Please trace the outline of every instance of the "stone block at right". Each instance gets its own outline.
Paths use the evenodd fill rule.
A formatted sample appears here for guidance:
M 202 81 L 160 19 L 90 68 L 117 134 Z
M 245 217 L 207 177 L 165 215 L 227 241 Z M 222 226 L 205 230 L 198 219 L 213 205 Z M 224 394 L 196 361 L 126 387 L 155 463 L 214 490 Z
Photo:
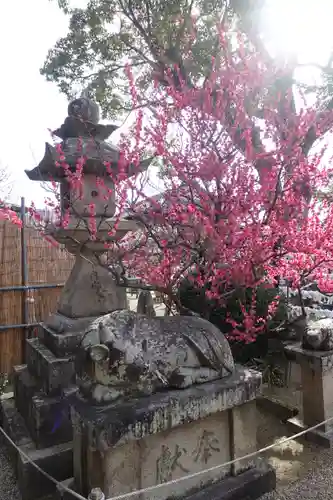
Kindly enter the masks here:
M 324 351 L 305 349 L 300 346 L 291 345 L 286 347 L 286 350 L 292 352 L 296 357 L 296 362 L 300 365 L 301 371 L 302 399 L 302 409 L 299 417 L 294 417 L 288 420 L 288 424 L 296 432 L 309 429 L 327 420 L 332 418 L 332 420 L 313 430 L 309 430 L 304 436 L 308 440 L 313 441 L 322 446 L 329 447 L 333 447 L 333 351 Z

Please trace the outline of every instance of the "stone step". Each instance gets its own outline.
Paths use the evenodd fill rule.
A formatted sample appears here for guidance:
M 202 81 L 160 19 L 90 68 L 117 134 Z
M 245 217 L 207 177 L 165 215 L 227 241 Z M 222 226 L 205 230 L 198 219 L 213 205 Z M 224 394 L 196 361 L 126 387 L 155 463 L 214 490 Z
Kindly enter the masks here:
M 46 346 L 53 352 L 58 356 L 66 356 L 72 354 L 78 347 L 80 343 L 84 333 L 72 332 L 58 333 L 54 331 L 50 328 L 43 326 L 43 338 Z
M 23 500 L 35 500 L 40 499 L 51 493 L 56 493 L 56 485 L 35 468 L 29 461 L 30 459 L 43 470 L 58 481 L 61 481 L 73 475 L 73 467 L 72 458 L 73 454 L 72 447 L 72 443 L 62 444 L 40 450 L 28 450 L 22 449 L 29 459 L 20 455 L 18 460 L 17 469 L 17 474 L 19 487 L 21 494 Z
M 69 388 L 65 390 L 65 394 L 51 397 L 47 395 L 40 390 L 40 385 L 35 377 L 30 374 L 27 367 L 16 367 L 15 379 L 15 399 L 16 407 L 23 417 L 27 427 L 38 449 L 67 442 L 72 439 L 72 430 L 69 407 L 66 403 L 66 392 Z M 58 424 L 55 428 L 56 422 Z
M 42 383 L 42 388 L 46 394 L 52 395 L 60 393 L 62 388 L 72 384 L 75 378 L 75 373 L 74 362 L 71 357 L 56 357 L 44 344 L 39 338 L 34 338 L 26 340 L 26 348 L 27 366 L 32 375 L 36 376 Z
M 13 367 L 14 394 L 14 398 L 17 404 L 17 407 L 21 414 L 25 416 L 24 409 L 27 402 L 31 400 L 34 395 L 41 390 L 42 386 L 41 381 L 39 381 L 34 377 L 32 376 L 27 367 L 27 365 L 19 365 Z M 21 408 L 21 403 L 24 403 Z
M 81 318 L 65 324 L 64 329 L 61 333 L 55 330 L 49 325 L 49 326 L 42 324 L 39 331 L 39 337 L 42 338 L 46 346 L 57 356 L 61 357 L 70 355 L 75 353 L 82 340 L 86 328 L 89 323 L 96 318 Z M 64 318 L 64 322 L 66 320 L 69 318 Z
M 50 398 L 40 395 L 32 397 L 32 410 L 33 436 L 39 448 L 45 447 L 68 442 L 72 439 L 72 427 L 70 417 L 70 409 L 63 398 Z
M 18 447 L 27 446 L 34 448 L 34 444 L 26 426 L 23 418 L 17 410 L 15 406 L 14 399 L 9 399 L 0 402 L 0 419 L 1 425 L 4 430 L 14 442 Z M 13 446 L 9 446 L 10 457 L 16 466 L 17 452 Z M 1 434 L 1 440 L 5 442 L 5 437 Z
M 29 460 L 35 462 L 40 468 L 59 481 L 62 481 L 73 476 L 73 459 L 72 442 L 46 448 L 42 450 L 36 449 L 22 418 L 16 408 L 13 400 L 7 400 L 0 403 L 2 425 L 9 436 L 20 449 L 25 453 L 26 457 L 22 456 L 7 440 L 8 449 L 14 461 L 14 465 L 22 497 L 22 500 L 37 500 L 56 492 L 56 485 L 49 480 L 32 465 Z

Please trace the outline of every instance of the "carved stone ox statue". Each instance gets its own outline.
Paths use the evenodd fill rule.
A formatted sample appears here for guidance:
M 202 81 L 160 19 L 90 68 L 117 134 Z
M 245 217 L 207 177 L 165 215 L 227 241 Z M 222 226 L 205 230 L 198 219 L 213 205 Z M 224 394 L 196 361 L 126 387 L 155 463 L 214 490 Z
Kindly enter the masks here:
M 89 375 L 79 379 L 81 393 L 96 403 L 110 402 L 120 397 L 146 395 L 168 388 L 183 388 L 224 377 L 234 372 L 234 362 L 229 343 L 219 329 L 206 320 L 198 317 L 186 316 L 160 317 L 151 318 L 128 310 L 118 310 L 96 319 L 86 332 L 82 343 L 85 350 L 85 360 L 80 373 Z

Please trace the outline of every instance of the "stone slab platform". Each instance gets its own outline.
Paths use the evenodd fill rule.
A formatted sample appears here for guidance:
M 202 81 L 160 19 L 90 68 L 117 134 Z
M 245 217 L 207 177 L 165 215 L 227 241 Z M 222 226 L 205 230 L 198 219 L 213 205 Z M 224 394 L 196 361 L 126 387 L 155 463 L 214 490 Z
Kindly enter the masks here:
M 72 442 L 39 450 L 35 446 L 26 427 L 23 419 L 15 407 L 14 400 L 1 401 L 0 408 L 0 415 L 1 423 L 5 431 L 16 445 L 26 454 L 29 459 L 33 461 L 42 469 L 59 481 L 61 481 L 73 475 L 73 459 Z M 10 442 L 7 442 L 9 453 L 13 461 L 14 468 L 18 479 L 19 486 L 23 500 L 36 500 L 56 491 L 56 486 L 43 475 L 30 463 L 28 459 L 17 452 Z
M 70 400 L 74 425 L 78 421 L 83 422 L 93 437 L 92 445 L 98 450 L 103 451 L 116 446 L 120 446 L 129 441 L 140 439 L 150 435 L 170 430 L 181 425 L 202 419 L 216 413 L 225 411 L 248 402 L 255 401 L 261 390 L 261 374 L 249 369 L 238 368 L 234 374 L 228 377 L 204 384 L 199 384 L 183 390 L 175 390 L 156 393 L 149 397 L 144 397 L 117 402 L 107 405 L 94 406 L 74 395 Z
M 256 500 L 266 493 L 272 491 L 276 488 L 276 475 L 274 469 L 268 465 L 263 463 L 234 477 L 230 477 L 202 489 L 183 498 L 183 500 Z M 60 486 L 58 490 L 57 500 L 73 500 L 77 498 L 69 492 L 62 490 Z M 67 487 L 76 491 L 73 478 L 62 482 Z M 131 497 L 134 500 L 140 500 L 140 495 Z
M 301 437 L 308 441 L 323 447 L 326 448 L 333 448 L 333 427 L 325 430 L 324 426 L 308 432 Z M 309 428 L 309 426 L 305 425 L 302 419 L 297 417 L 294 417 L 287 420 L 287 424 L 289 429 L 294 433 L 298 433 L 305 430 Z

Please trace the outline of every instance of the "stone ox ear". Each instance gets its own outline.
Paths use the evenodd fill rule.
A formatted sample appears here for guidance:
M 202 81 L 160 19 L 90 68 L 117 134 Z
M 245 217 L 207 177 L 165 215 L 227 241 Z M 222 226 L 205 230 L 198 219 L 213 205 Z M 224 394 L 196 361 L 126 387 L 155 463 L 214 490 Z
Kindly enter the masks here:
M 110 353 L 109 348 L 105 345 L 101 344 L 97 344 L 97 345 L 92 346 L 89 353 L 92 361 L 98 364 L 106 361 L 109 359 L 109 355 Z

